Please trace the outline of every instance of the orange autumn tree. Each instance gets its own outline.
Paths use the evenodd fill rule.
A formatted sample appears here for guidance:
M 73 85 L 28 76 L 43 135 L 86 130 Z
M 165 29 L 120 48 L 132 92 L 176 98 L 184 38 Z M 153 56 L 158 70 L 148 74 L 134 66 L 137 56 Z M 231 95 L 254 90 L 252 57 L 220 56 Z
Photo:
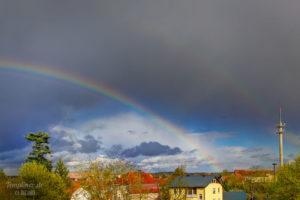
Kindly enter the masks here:
M 130 162 L 126 161 L 118 160 L 109 161 L 105 162 L 101 161 L 90 161 L 87 169 L 87 173 L 85 173 L 85 177 L 81 183 L 82 187 L 90 193 L 93 199 L 100 200 L 105 200 L 112 199 L 114 196 L 121 195 L 124 197 L 129 194 L 128 188 L 121 185 L 116 182 L 123 174 L 137 170 L 134 164 Z

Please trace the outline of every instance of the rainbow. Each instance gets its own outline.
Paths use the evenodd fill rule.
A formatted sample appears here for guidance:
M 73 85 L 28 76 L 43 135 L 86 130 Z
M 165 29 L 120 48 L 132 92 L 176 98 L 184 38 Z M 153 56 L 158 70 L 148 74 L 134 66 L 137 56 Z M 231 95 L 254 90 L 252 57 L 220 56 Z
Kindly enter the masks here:
M 90 91 L 99 95 L 105 96 L 110 98 L 127 106 L 144 115 L 149 119 L 179 139 L 187 145 L 197 150 L 198 156 L 205 160 L 208 165 L 212 167 L 215 172 L 220 172 L 221 168 L 218 164 L 214 159 L 207 155 L 204 150 L 199 147 L 199 146 L 186 136 L 182 130 L 178 127 L 157 115 L 148 109 L 137 103 L 133 100 L 117 91 L 112 89 L 101 83 L 92 81 L 83 77 L 57 70 L 54 70 L 49 67 L 38 65 L 28 65 L 14 61 L 0 61 L 0 69 L 15 72 L 20 72 L 26 75 L 31 75 L 38 76 L 52 80 L 54 80 L 81 88 Z
M 214 74 L 221 76 L 227 84 L 229 84 L 232 89 L 239 95 L 242 100 L 244 100 L 248 107 L 249 107 L 261 117 L 266 120 L 270 119 L 269 118 L 269 113 L 271 112 L 268 108 L 269 102 L 266 102 L 262 97 L 261 99 L 259 94 L 258 96 L 255 91 L 245 84 L 243 82 L 240 78 L 227 70 L 213 59 L 209 59 L 204 56 L 198 56 L 203 53 L 191 48 L 187 48 L 186 43 L 182 40 L 175 37 L 171 34 L 169 34 L 162 29 L 156 28 L 152 28 L 156 25 L 151 25 L 147 24 L 146 26 L 135 26 L 135 28 L 139 28 L 141 32 L 144 32 L 147 36 L 150 32 L 152 37 L 156 37 L 158 41 L 163 41 L 164 45 L 165 45 L 171 49 L 180 49 L 180 53 L 183 55 L 187 55 L 190 60 L 193 60 L 193 63 L 200 63 L 204 66 L 206 70 Z

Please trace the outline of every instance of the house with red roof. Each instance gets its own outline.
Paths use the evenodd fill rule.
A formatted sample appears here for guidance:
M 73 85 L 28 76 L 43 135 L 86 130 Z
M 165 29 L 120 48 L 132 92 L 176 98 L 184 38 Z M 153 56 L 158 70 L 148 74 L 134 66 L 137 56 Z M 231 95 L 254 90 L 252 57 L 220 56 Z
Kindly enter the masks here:
M 159 179 L 153 178 L 152 174 L 140 171 L 136 172 L 131 172 L 121 175 L 118 179 L 114 181 L 115 185 L 114 186 L 115 190 L 113 195 L 109 199 L 116 200 L 141 200 L 139 199 L 148 200 L 155 200 L 159 198 L 160 185 L 165 183 L 164 179 Z M 88 192 L 84 190 L 80 186 L 80 182 L 83 178 L 83 174 L 79 172 L 74 173 L 69 173 L 69 177 L 72 181 L 74 187 L 72 190 L 67 192 L 71 194 L 71 199 L 77 200 L 79 198 L 84 198 L 84 196 L 89 196 Z
M 119 190 L 116 195 L 117 195 L 117 199 L 121 200 L 126 199 L 137 200 L 141 199 L 146 200 L 155 200 L 159 198 L 160 185 L 164 183 L 164 179 L 159 179 L 153 178 L 152 174 L 140 171 L 136 172 L 130 172 L 121 176 L 116 182 L 119 186 Z M 124 192 L 126 187 L 127 192 L 129 193 Z M 122 193 L 122 189 L 123 187 L 123 191 Z

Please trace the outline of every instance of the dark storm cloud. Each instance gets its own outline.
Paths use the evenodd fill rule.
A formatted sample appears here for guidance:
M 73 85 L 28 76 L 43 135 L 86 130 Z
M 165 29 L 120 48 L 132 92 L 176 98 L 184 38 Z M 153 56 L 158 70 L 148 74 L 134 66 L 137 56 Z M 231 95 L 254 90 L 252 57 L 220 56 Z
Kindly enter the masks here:
M 298 9 L 300 5 L 298 1 L 283 2 L 278 0 L 242 2 L 233 0 L 227 0 L 222 2 L 202 1 L 191 2 L 181 1 L 137 2 L 133 1 L 90 1 L 86 2 L 74 1 L 51 1 L 41 3 L 37 1 L 7 1 L 1 7 L 1 47 L 0 51 L 2 56 L 57 66 L 105 83 L 146 103 L 156 103 L 171 110 L 175 107 L 175 112 L 186 112 L 188 116 L 200 108 L 202 113 L 221 116 L 232 113 L 235 120 L 239 116 L 260 113 L 262 109 L 256 104 L 262 104 L 264 109 L 270 112 L 281 104 L 300 111 L 297 103 L 298 89 L 299 58 L 297 53 L 300 49 L 299 38 L 300 29 Z M 248 95 L 253 97 L 250 101 Z
M 97 152 L 101 148 L 100 146 L 101 142 L 95 139 L 93 136 L 88 135 L 86 136 L 85 136 L 84 140 L 79 140 L 79 145 L 80 143 L 81 147 L 78 151 L 82 153 L 92 153 Z
M 290 129 L 300 130 L 296 124 L 300 111 L 299 100 L 300 46 L 300 1 L 265 0 L 241 1 L 234 0 L 212 1 L 125 1 L 31 1 L 12 0 L 0 2 L 0 58 L 18 60 L 47 66 L 82 76 L 92 80 L 102 82 L 129 96 L 155 112 L 174 118 L 178 121 L 195 121 L 208 130 L 216 128 L 232 129 L 232 124 L 243 126 L 250 130 L 254 125 L 259 127 L 274 123 L 278 106 L 282 105 L 286 111 L 285 119 L 290 122 Z M 103 100 L 84 91 L 57 83 L 13 73 L 8 73 L 0 70 L 0 79 L 0 112 L 1 151 L 24 146 L 23 135 L 29 131 L 43 129 L 64 119 L 69 110 L 89 107 Z M 225 122 L 220 121 L 221 116 L 227 116 Z
M 178 154 L 182 152 L 180 148 L 177 147 L 173 148 L 172 148 L 167 145 L 163 145 L 157 142 L 144 142 L 139 145 L 135 147 L 127 149 L 126 149 L 122 152 L 122 156 L 129 158 L 132 157 L 136 157 L 140 155 L 147 156 L 169 155 L 174 155 Z
M 53 147 L 54 152 L 58 152 L 67 151 L 71 153 L 94 153 L 101 149 L 101 144 L 102 144 L 101 140 L 97 139 L 90 135 L 85 136 L 83 139 L 78 139 L 75 137 L 69 135 L 62 132 L 59 132 L 61 133 L 55 135 L 51 142 Z
M 117 145 L 112 145 L 110 148 L 105 150 L 105 154 L 110 158 L 121 158 L 122 156 L 123 146 L 120 144 L 115 144 Z
M 35 132 L 39 130 L 47 131 L 48 127 L 53 124 L 58 123 L 62 120 L 67 118 L 68 114 L 74 110 L 90 106 L 101 100 L 96 96 L 82 90 L 70 87 L 63 87 L 58 83 L 41 79 L 20 74 L 15 74 L 4 71 L 0 71 L 0 90 L 1 94 L 0 99 L 0 130 L 1 134 L 0 151 L 7 150 L 11 150 L 17 148 L 24 147 L 26 143 L 24 137 L 29 132 Z

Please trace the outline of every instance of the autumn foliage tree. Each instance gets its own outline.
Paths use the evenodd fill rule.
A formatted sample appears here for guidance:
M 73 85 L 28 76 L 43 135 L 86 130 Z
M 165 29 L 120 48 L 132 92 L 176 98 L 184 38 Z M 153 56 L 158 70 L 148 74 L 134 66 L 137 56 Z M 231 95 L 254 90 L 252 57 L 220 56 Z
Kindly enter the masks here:
M 180 181 L 179 185 L 183 185 L 183 176 L 185 176 L 185 170 L 186 166 L 182 165 L 180 167 L 179 165 L 169 177 L 167 177 L 167 178 L 164 185 L 161 186 L 160 191 L 160 197 L 162 200 L 166 200 L 170 199 L 169 189 L 169 185 L 178 177 L 180 178 L 178 180 Z M 179 196 L 177 195 L 178 197 L 176 198 L 175 196 L 175 199 L 181 199 L 182 197 L 182 195 Z M 185 194 L 184 197 L 185 199 Z M 180 193 L 176 193 L 178 194 Z
M 129 187 L 123 187 L 122 183 L 117 183 L 116 180 L 120 178 L 124 174 L 136 170 L 135 165 L 129 162 L 120 160 L 115 160 L 113 161 L 102 162 L 100 161 L 90 161 L 87 167 L 87 172 L 85 173 L 85 177 L 81 184 L 85 190 L 87 190 L 91 195 L 93 199 L 102 200 L 112 199 L 114 196 L 119 194 L 123 196 L 123 197 L 129 194 Z

